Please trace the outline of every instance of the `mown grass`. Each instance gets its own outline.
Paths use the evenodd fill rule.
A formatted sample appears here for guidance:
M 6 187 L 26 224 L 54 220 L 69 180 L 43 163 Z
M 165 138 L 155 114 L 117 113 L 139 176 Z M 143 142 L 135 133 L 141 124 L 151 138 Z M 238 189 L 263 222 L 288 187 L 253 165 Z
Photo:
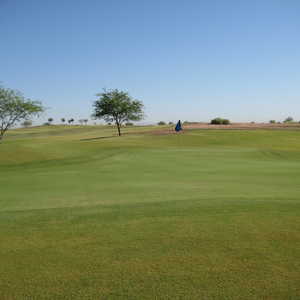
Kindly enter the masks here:
M 0 299 L 300 299 L 300 145 L 299 132 L 291 130 L 279 131 L 245 131 L 191 130 L 179 135 L 167 135 L 151 134 L 152 127 L 126 129 L 128 134 L 118 138 L 112 128 L 102 127 L 52 127 L 13 131 L 0 147 Z

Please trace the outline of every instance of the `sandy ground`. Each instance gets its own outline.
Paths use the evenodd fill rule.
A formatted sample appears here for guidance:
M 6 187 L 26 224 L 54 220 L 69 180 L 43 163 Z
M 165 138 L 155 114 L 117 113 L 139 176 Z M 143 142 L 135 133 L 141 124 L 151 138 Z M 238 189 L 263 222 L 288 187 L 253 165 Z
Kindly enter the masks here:
M 240 130 L 256 130 L 261 129 L 280 130 L 289 129 L 300 130 L 300 123 L 290 124 L 281 124 L 259 123 L 233 123 L 229 125 L 212 125 L 208 123 L 192 123 L 190 124 L 183 124 L 183 129 L 183 131 L 179 133 L 183 133 L 185 132 L 184 130 L 201 129 L 214 129 L 235 130 L 233 129 Z M 164 127 L 164 128 L 159 129 L 151 131 L 152 134 L 168 134 L 175 133 L 174 127 L 175 125 L 169 129 Z
M 256 123 L 233 123 L 229 125 L 213 125 L 206 123 L 195 123 L 193 124 L 183 125 L 184 128 L 189 129 L 195 129 L 197 128 L 202 129 L 200 128 L 207 129 L 287 129 L 285 128 L 294 129 L 300 129 L 300 123 L 290 124 L 284 124 Z

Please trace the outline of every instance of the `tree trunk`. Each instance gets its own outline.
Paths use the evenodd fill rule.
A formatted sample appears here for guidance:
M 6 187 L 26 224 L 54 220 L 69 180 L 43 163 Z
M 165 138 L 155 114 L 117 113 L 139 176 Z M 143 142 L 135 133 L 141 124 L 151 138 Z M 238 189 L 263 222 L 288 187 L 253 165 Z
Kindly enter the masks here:
M 117 121 L 116 125 L 117 123 L 118 135 L 121 136 L 120 125 Z

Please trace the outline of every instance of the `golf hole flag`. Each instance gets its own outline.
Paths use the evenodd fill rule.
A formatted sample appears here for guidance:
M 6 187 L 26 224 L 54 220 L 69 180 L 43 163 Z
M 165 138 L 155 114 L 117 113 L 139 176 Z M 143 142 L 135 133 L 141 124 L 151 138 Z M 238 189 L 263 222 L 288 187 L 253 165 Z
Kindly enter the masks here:
M 175 130 L 177 132 L 181 131 L 182 129 L 181 121 L 179 120 L 176 125 Z

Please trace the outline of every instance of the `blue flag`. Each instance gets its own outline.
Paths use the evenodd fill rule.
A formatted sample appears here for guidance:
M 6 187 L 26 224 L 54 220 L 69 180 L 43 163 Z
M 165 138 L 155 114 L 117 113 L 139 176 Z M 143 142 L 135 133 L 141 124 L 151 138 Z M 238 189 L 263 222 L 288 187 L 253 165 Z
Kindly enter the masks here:
M 180 119 L 176 125 L 175 130 L 177 132 L 178 132 L 182 130 L 182 127 Z

